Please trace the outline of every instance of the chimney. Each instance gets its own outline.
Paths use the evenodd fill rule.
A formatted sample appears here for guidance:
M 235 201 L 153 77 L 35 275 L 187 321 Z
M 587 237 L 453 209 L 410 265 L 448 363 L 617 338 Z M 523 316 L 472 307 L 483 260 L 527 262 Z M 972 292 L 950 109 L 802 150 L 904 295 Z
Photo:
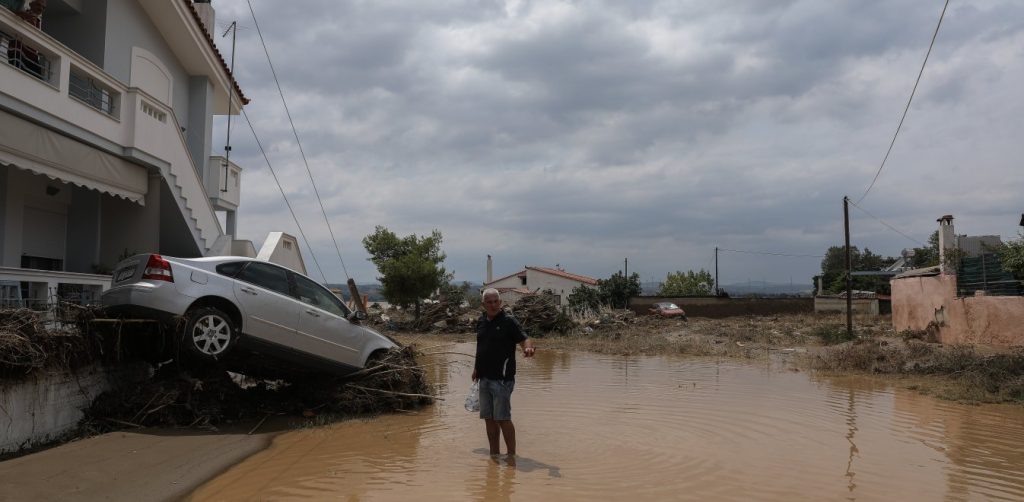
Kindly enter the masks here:
M 947 252 L 956 248 L 956 243 L 952 215 L 945 215 L 937 220 L 939 224 L 938 236 L 940 267 L 941 274 L 945 275 L 950 273 L 949 267 L 946 262 Z
M 492 282 L 493 278 L 492 258 L 491 255 L 487 255 L 486 278 L 485 284 L 488 284 Z
M 215 13 L 210 0 L 194 0 L 193 6 L 197 12 L 204 28 L 212 35 L 215 33 Z

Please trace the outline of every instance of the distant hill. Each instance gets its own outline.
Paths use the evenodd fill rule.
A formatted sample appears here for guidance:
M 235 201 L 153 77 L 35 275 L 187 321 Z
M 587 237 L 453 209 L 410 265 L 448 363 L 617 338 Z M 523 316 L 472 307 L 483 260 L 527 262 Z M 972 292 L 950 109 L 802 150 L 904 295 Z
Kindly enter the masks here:
M 751 281 L 746 283 L 735 283 L 722 285 L 721 289 L 725 291 L 731 296 L 735 297 L 742 296 L 813 296 L 813 288 L 811 284 L 791 283 L 774 283 L 763 281 Z

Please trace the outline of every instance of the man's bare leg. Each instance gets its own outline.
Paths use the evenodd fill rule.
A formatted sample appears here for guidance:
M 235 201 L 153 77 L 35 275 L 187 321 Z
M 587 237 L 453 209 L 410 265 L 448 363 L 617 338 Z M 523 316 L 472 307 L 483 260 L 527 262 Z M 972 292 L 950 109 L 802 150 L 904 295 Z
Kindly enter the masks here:
M 496 422 L 500 426 L 500 430 L 505 439 L 507 454 L 513 457 L 516 453 L 516 443 L 515 428 L 513 422 L 510 420 L 504 420 Z M 492 452 L 495 450 L 492 447 Z
M 485 419 L 486 431 L 489 444 L 489 450 L 491 455 L 497 455 L 500 453 L 499 448 L 499 443 L 501 431 L 501 428 L 498 421 L 491 419 Z

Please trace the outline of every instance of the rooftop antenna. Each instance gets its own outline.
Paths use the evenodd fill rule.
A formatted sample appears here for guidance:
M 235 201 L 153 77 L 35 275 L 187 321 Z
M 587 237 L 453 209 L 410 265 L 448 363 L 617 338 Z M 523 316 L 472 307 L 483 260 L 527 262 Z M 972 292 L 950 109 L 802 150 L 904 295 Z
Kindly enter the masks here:
M 231 83 L 228 92 L 228 109 L 226 139 L 225 150 L 225 159 L 223 164 L 224 172 L 224 185 L 219 191 L 223 193 L 228 191 L 228 179 L 230 175 L 229 171 L 231 146 L 230 145 L 231 125 L 232 107 L 234 90 Z M 231 55 L 230 78 L 233 82 L 234 76 L 234 67 L 237 27 L 237 21 L 233 21 L 224 32 L 221 37 L 226 37 L 229 31 L 232 33 L 232 48 Z

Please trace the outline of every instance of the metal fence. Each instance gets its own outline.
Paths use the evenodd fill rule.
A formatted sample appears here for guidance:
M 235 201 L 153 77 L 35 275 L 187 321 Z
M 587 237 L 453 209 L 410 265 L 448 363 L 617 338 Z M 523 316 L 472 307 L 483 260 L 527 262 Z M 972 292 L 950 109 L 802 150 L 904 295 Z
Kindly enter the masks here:
M 27 74 L 44 81 L 50 82 L 52 73 L 52 67 L 50 59 L 43 53 L 16 37 L 0 31 L 0 58 L 9 65 L 18 69 Z
M 1001 296 L 1024 296 L 1024 285 L 1009 272 L 1003 269 L 999 254 L 995 253 L 984 253 L 977 257 L 967 257 L 961 258 L 957 272 L 957 296 L 974 296 L 977 291 L 983 291 L 986 295 Z

